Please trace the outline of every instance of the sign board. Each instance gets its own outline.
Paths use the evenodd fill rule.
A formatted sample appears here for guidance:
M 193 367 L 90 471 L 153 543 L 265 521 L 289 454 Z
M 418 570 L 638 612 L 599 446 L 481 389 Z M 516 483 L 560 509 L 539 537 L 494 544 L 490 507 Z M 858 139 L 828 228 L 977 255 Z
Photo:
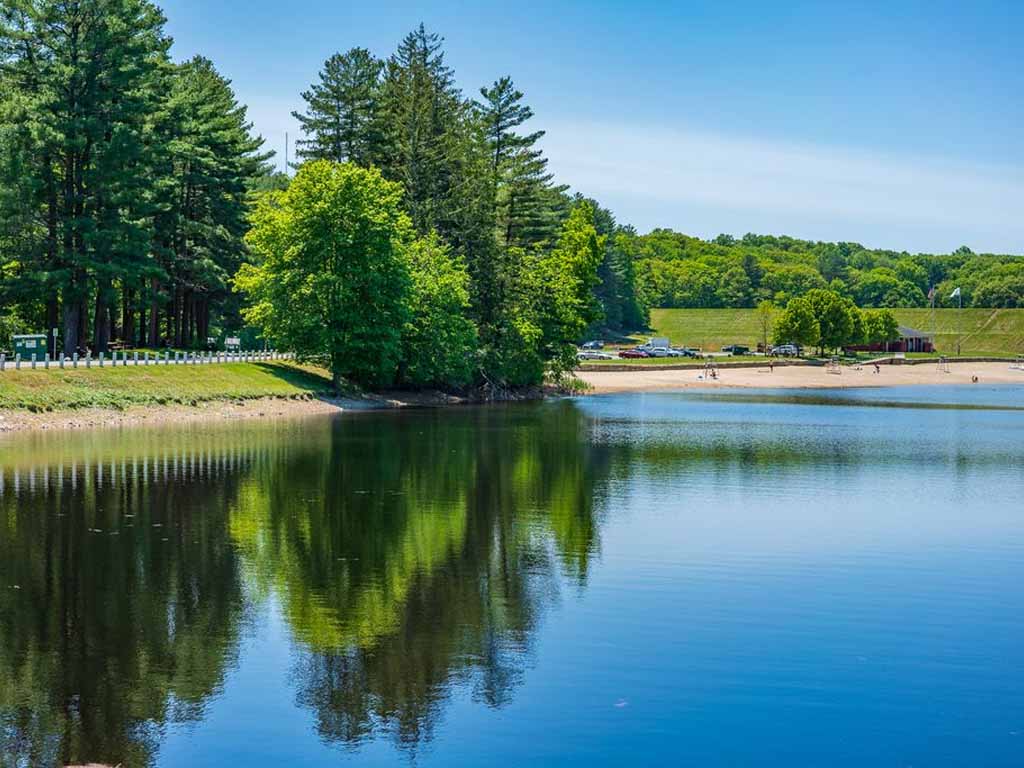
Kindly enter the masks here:
M 22 359 L 28 361 L 34 360 L 42 362 L 47 354 L 47 338 L 45 334 L 24 334 L 11 336 L 15 355 L 20 354 Z
M 229 348 L 238 348 L 240 345 L 240 337 L 227 337 L 225 340 L 225 346 Z

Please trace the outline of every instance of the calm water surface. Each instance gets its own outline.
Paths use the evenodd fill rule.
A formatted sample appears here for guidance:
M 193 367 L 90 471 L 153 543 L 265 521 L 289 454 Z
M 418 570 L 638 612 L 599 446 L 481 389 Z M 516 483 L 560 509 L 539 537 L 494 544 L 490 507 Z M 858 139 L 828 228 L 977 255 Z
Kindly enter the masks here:
M 580 765 L 1024 766 L 1024 388 L 976 387 L 806 393 L 777 391 L 607 396 L 505 407 L 354 415 L 330 419 L 4 438 L 0 443 L 0 766 L 47 766 L 92 761 L 129 766 L 483 766 Z

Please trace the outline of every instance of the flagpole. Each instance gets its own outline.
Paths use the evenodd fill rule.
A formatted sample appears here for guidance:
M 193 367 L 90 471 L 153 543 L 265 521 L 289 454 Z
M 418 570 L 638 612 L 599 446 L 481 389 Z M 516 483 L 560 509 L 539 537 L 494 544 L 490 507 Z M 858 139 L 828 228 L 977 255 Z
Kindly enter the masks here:
M 964 295 L 958 287 L 956 290 L 956 354 L 957 358 L 961 352 L 961 346 L 964 342 L 964 315 L 962 314 L 964 307 Z
M 962 291 L 958 286 L 958 311 L 957 315 L 958 321 L 958 333 L 957 356 L 961 356 L 962 334 Z
M 933 354 L 937 353 L 937 329 L 936 310 L 937 286 L 933 285 L 929 292 L 929 301 L 931 312 L 932 337 L 931 341 Z
M 962 340 L 962 286 L 957 286 L 949 297 L 950 298 L 958 298 L 958 310 L 956 314 L 957 320 L 957 336 L 956 355 L 958 358 L 961 354 Z

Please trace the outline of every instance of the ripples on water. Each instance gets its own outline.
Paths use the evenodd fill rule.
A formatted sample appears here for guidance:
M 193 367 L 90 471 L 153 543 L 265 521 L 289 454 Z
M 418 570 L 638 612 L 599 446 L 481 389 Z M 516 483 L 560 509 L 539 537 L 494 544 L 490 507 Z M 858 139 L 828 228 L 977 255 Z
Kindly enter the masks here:
M 1008 387 L 808 392 L 731 392 L 609 396 L 509 407 L 375 414 L 307 421 L 15 437 L 0 442 L 0 767 L 97 761 L 128 766 L 245 765 L 638 765 L 1022 765 L 1024 756 L 1024 389 Z

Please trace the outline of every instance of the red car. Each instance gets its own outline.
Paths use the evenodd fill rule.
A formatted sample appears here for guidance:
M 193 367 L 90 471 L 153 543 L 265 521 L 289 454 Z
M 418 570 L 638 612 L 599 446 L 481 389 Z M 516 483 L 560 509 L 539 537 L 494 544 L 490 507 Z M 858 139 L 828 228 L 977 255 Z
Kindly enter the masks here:
M 618 357 L 625 359 L 637 359 L 650 357 L 645 351 L 634 349 L 626 349 L 628 350 L 623 350 L 618 353 Z

